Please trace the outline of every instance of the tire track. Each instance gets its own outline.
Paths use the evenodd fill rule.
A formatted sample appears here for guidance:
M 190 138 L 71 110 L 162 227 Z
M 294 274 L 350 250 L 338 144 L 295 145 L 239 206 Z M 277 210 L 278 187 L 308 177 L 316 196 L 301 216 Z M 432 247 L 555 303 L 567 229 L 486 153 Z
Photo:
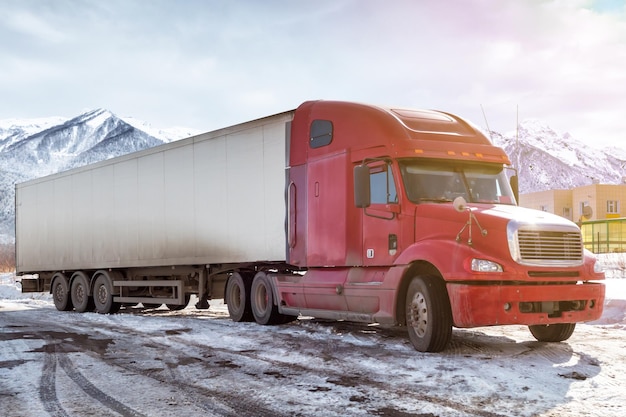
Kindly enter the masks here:
M 47 344 L 44 348 L 44 363 L 40 386 L 40 398 L 46 411 L 53 417 L 69 417 L 69 416 L 59 401 L 56 390 L 56 379 L 58 364 L 70 379 L 84 391 L 88 395 L 102 404 L 111 410 L 123 416 L 134 417 L 148 417 L 143 414 L 123 404 L 99 389 L 86 378 L 83 374 L 78 371 L 73 363 L 67 356 L 60 343 L 48 340 Z
M 241 381 L 253 377 L 260 381 L 267 377 L 286 378 L 300 374 L 317 375 L 329 385 L 353 388 L 356 393 L 349 399 L 363 404 L 373 395 L 381 393 L 390 398 L 400 399 L 405 396 L 450 410 L 482 417 L 502 417 L 507 415 L 489 411 L 466 403 L 457 402 L 447 397 L 420 393 L 414 389 L 406 389 L 396 386 L 390 388 L 388 381 L 375 379 L 361 372 L 348 372 L 344 369 L 320 368 L 299 363 L 286 363 L 279 360 L 261 357 L 255 350 L 234 351 L 226 348 L 209 347 L 173 333 L 164 332 L 160 334 L 151 334 L 148 346 L 171 355 L 174 348 L 180 361 L 180 355 L 202 360 L 205 365 L 210 367 L 229 368 L 231 372 L 242 373 Z M 183 386 L 186 392 L 216 398 L 236 412 L 221 415 L 228 416 L 253 415 L 261 417 L 278 417 L 282 415 L 279 410 L 267 408 L 258 400 L 253 397 L 245 395 L 246 389 L 238 388 L 240 392 L 234 392 L 193 385 L 177 376 L 174 368 L 165 364 L 166 368 L 161 372 L 147 371 L 134 364 L 120 364 L 113 362 L 112 364 L 157 380 L 161 382 Z M 322 352 L 312 347 L 311 354 L 326 356 L 330 359 L 344 352 L 349 355 L 354 353 L 354 346 L 349 344 L 327 342 Z M 361 333 L 364 329 L 359 323 L 340 323 L 337 327 L 336 323 L 322 325 L 341 329 L 341 332 Z M 289 334 L 281 334 L 284 344 L 293 344 L 305 353 L 311 350 L 303 347 L 301 336 L 296 337 Z M 379 356 L 380 352 L 378 346 L 359 346 L 359 351 L 365 356 Z M 403 340 L 395 330 L 379 329 L 375 332 L 378 336 Z M 386 406 L 383 416 L 401 416 L 403 412 Z M 130 331 L 107 325 L 110 330 L 136 337 L 137 330 Z M 193 356 L 188 353 L 191 346 L 201 353 Z M 155 336 L 167 337 L 169 343 L 159 342 Z M 369 412 L 375 415 L 383 411 L 370 408 Z M 200 352 L 211 352 L 210 361 Z M 316 387 L 321 391 L 328 390 L 328 386 Z M 249 365 L 243 366 L 236 364 L 242 360 Z M 213 404 L 207 411 L 216 411 Z M 182 347 L 173 347 L 171 341 Z M 250 361 L 257 363 L 251 368 Z
M 84 392 L 101 403 L 108 408 L 124 416 L 141 417 L 148 417 L 143 414 L 123 404 L 107 394 L 100 390 L 79 372 L 67 356 L 65 354 L 61 355 L 57 355 L 56 359 L 58 363 L 71 380 L 77 384 Z
M 507 414 L 495 413 L 463 403 L 456 402 L 446 397 L 419 393 L 414 390 L 400 388 L 396 386 L 391 389 L 387 381 L 380 381 L 370 378 L 365 374 L 358 372 L 348 373 L 344 370 L 334 370 L 327 367 L 322 369 L 314 366 L 308 366 L 298 363 L 287 363 L 272 359 L 260 357 L 254 350 L 234 351 L 222 348 L 211 347 L 210 351 L 217 356 L 211 362 L 238 369 L 237 358 L 244 358 L 270 365 L 271 371 L 262 371 L 263 365 L 250 369 L 240 368 L 249 376 L 254 376 L 253 372 L 257 370 L 257 377 L 268 376 L 283 378 L 287 375 L 294 375 L 307 373 L 320 376 L 325 379 L 328 384 L 353 388 L 360 393 L 352 397 L 354 401 L 363 402 L 373 393 L 366 391 L 383 392 L 390 396 L 400 398 L 404 396 L 409 396 L 424 402 L 459 412 L 484 417 L 503 417 Z M 188 347 L 192 346 L 201 350 L 207 350 L 207 346 L 189 340 L 179 336 L 171 336 L 167 339 Z M 387 407 L 384 412 L 384 416 L 401 416 L 403 412 Z M 353 347 L 336 345 L 331 348 L 335 354 L 342 350 L 350 352 Z M 376 347 L 360 346 L 366 351 L 371 350 L 373 354 L 379 353 Z M 273 414 L 257 414 L 255 408 L 255 415 L 262 416 L 270 416 Z M 166 350 L 172 346 L 160 343 Z M 281 337 L 293 337 L 288 334 Z M 375 413 L 379 410 L 369 410 Z M 321 386 L 317 389 L 326 389 Z M 150 343 L 155 343 L 154 338 Z
M 105 362 L 117 367 L 152 379 L 170 385 L 180 388 L 185 399 L 205 412 L 222 417 L 239 417 L 243 415 L 253 415 L 257 417 L 287 417 L 293 414 L 285 414 L 279 410 L 266 407 L 252 396 L 246 395 L 245 390 L 228 392 L 203 386 L 196 385 L 181 377 L 176 370 L 176 366 L 170 363 L 164 363 L 164 368 L 156 372 L 152 369 L 145 369 L 133 362 L 129 363 L 121 363 L 116 358 Z M 151 340 L 149 346 L 172 356 L 172 346 Z M 216 365 L 227 368 L 229 362 L 225 360 L 223 364 Z M 177 360 L 181 361 L 180 356 L 181 352 L 178 348 Z M 184 342 L 183 346 L 189 347 L 189 341 Z
M 57 361 L 54 346 L 52 345 L 45 345 L 44 362 L 40 384 L 39 396 L 44 408 L 49 415 L 53 417 L 69 417 L 58 399 L 56 391 L 56 375 Z
M 253 415 L 259 417 L 284 417 L 288 416 L 277 410 L 268 408 L 254 399 L 242 392 L 225 393 L 219 390 L 195 385 L 178 375 L 176 367 L 167 361 L 163 361 L 164 368 L 160 370 L 142 368 L 137 362 L 125 363 L 117 357 L 108 358 L 99 346 L 88 342 L 88 338 L 74 333 L 76 329 L 65 328 L 61 325 L 63 332 L 57 333 L 65 338 L 61 341 L 52 340 L 50 336 L 46 337 L 48 343 L 43 349 L 46 354 L 46 359 L 54 369 L 62 368 L 68 377 L 87 394 L 112 410 L 124 416 L 145 417 L 144 415 L 121 403 L 100 390 L 78 371 L 66 354 L 72 352 L 95 353 L 99 360 L 109 365 L 176 387 L 182 397 L 189 403 L 211 416 L 232 417 L 239 417 L 243 415 Z M 144 334 L 137 330 L 129 330 L 109 325 L 101 325 L 125 337 L 128 351 L 142 351 L 147 347 L 156 348 L 162 357 L 172 357 L 172 346 L 150 340 L 149 344 L 145 343 Z M 184 353 L 185 342 L 182 349 L 176 348 L 176 358 L 178 362 L 184 361 L 183 354 L 188 358 L 197 359 Z M 45 391 L 47 396 L 57 398 L 53 386 Z M 68 416 L 57 401 L 62 410 L 62 414 L 50 414 L 54 417 L 64 417 Z M 54 380 L 56 376 L 52 375 L 47 378 Z M 69 335 L 72 341 L 67 341 Z

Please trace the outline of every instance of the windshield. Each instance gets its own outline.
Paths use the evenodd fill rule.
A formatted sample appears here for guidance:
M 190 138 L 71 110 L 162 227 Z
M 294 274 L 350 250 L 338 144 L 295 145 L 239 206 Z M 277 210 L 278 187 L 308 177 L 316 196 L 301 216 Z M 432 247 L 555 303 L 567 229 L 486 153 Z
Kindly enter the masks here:
M 400 161 L 400 167 L 404 184 L 408 198 L 412 201 L 417 203 L 427 201 L 445 202 L 452 201 L 459 196 L 464 197 L 468 202 L 481 203 L 492 203 L 515 204 L 515 199 L 503 167 L 498 165 L 452 164 L 445 162 L 429 162 L 412 160 L 408 161 Z

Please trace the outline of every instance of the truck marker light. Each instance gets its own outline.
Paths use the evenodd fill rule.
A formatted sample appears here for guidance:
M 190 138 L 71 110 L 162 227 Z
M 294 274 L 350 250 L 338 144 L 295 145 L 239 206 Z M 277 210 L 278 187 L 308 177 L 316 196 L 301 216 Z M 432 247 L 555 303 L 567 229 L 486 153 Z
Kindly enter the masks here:
M 462 152 L 462 154 L 461 152 L 462 156 L 467 156 L 465 157 L 472 155 L 468 152 Z
M 414 152 L 416 154 L 423 154 L 424 152 L 424 150 L 420 149 L 415 149 Z
M 483 158 L 483 154 L 481 153 L 476 153 L 475 156 L 479 158 Z
M 454 151 L 447 151 L 447 154 L 452 156 L 456 155 L 456 152 Z

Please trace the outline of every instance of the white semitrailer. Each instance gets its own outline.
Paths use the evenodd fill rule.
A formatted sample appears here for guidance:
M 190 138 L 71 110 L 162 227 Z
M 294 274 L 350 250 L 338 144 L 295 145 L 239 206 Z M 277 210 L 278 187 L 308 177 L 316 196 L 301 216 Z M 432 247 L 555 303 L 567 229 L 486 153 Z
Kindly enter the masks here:
M 288 126 L 294 112 L 287 112 L 203 134 L 142 151 L 16 185 L 16 268 L 18 274 L 38 274 L 37 279 L 22 279 L 24 291 L 52 291 L 57 308 L 86 310 L 92 295 L 97 312 L 110 312 L 122 303 L 166 304 L 173 309 L 184 307 L 193 293 L 206 297 L 210 291 L 223 292 L 224 279 L 219 279 L 215 269 L 224 264 L 247 262 L 261 263 L 284 262 L 286 254 L 285 231 L 285 178 Z

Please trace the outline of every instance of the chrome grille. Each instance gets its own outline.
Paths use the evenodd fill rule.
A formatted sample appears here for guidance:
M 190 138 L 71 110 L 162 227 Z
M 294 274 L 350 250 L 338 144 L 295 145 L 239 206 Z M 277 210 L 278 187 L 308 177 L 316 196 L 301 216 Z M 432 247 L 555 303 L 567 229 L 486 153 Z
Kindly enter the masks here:
M 521 230 L 518 230 L 517 235 L 518 239 L 519 255 L 521 263 L 527 263 L 536 264 L 549 263 L 580 264 L 583 260 L 583 252 L 582 237 L 580 232 L 568 231 Z

